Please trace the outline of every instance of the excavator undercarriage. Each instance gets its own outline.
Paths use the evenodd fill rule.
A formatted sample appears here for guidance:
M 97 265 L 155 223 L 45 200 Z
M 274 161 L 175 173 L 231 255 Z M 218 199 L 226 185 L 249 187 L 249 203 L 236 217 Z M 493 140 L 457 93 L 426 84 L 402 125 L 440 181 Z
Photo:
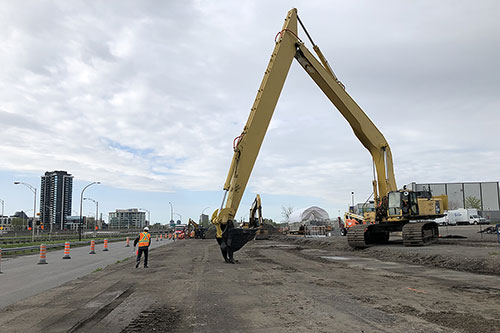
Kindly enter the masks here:
M 432 221 L 428 221 L 426 222 L 411 222 L 399 223 L 397 222 L 381 223 L 369 225 L 357 225 L 350 228 L 347 234 L 348 245 L 354 248 L 365 248 L 372 245 L 387 243 L 391 232 L 402 232 L 403 245 L 408 246 L 421 246 L 428 245 L 438 240 L 438 224 Z

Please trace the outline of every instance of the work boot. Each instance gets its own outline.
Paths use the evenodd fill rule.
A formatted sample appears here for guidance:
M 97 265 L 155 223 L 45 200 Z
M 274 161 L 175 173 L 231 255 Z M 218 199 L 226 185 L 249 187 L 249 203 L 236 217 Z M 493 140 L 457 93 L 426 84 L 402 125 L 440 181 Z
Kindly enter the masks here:
M 144 268 L 148 268 L 147 264 L 146 266 L 145 264 Z
M 141 262 L 137 261 L 135 268 L 139 268 L 138 267 L 140 263 Z

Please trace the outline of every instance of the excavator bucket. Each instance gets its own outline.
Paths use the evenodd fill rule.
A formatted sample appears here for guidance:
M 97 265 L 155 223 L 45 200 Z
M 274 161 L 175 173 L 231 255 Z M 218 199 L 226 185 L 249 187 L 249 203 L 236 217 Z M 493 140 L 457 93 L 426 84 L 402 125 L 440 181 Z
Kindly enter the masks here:
M 242 248 L 246 243 L 254 239 L 257 231 L 258 230 L 253 228 L 249 229 L 237 228 L 234 228 L 227 230 L 223 233 L 223 237 L 226 241 L 227 246 L 231 248 L 235 252 Z

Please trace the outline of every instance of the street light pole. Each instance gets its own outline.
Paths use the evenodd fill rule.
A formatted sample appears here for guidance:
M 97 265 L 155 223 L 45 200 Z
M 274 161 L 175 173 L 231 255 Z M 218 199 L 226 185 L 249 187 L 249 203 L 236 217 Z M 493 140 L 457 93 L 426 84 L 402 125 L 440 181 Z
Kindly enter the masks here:
M 79 225 L 79 241 L 81 241 L 81 237 L 82 221 L 82 213 L 83 197 L 84 191 L 89 187 L 96 184 L 100 184 L 100 182 L 93 182 L 87 185 L 83 188 L 81 193 L 80 208 Z
M 1 216 L 4 216 L 4 201 L 5 200 L 1 199 L 0 200 L 2 204 L 2 212 Z
M 173 210 L 173 205 L 170 201 L 169 203 L 171 208 L 171 220 L 170 220 L 172 223 L 173 219 L 173 213 L 174 215 Z
M 22 182 L 17 181 L 13 183 L 17 185 L 20 184 L 21 184 L 29 188 L 34 194 L 34 204 L 33 213 L 32 232 L 32 242 L 34 242 L 35 234 L 35 228 L 36 210 L 36 193 L 37 191 L 35 187 L 30 184 L 23 182 Z
M 211 208 L 209 207 L 210 206 L 206 207 L 202 210 L 202 216 L 205 210 Z
M 182 224 L 182 215 L 177 213 L 174 213 L 174 214 L 179 216 L 181 222 Z
M 98 212 L 98 201 L 95 200 L 91 198 L 87 197 L 83 199 L 85 200 L 89 200 L 93 202 L 96 206 L 96 213 L 94 221 L 94 238 L 95 238 L 97 234 L 96 231 L 97 222 Z

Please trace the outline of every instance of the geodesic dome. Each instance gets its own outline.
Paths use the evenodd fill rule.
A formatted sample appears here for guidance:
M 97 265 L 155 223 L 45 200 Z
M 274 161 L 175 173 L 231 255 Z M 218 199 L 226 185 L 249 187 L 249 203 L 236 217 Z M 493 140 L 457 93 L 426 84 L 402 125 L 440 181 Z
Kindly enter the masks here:
M 311 206 L 311 207 L 299 209 L 292 212 L 289 222 L 291 223 L 311 221 L 325 221 L 330 219 L 328 213 L 323 209 L 319 207 L 315 206 Z

